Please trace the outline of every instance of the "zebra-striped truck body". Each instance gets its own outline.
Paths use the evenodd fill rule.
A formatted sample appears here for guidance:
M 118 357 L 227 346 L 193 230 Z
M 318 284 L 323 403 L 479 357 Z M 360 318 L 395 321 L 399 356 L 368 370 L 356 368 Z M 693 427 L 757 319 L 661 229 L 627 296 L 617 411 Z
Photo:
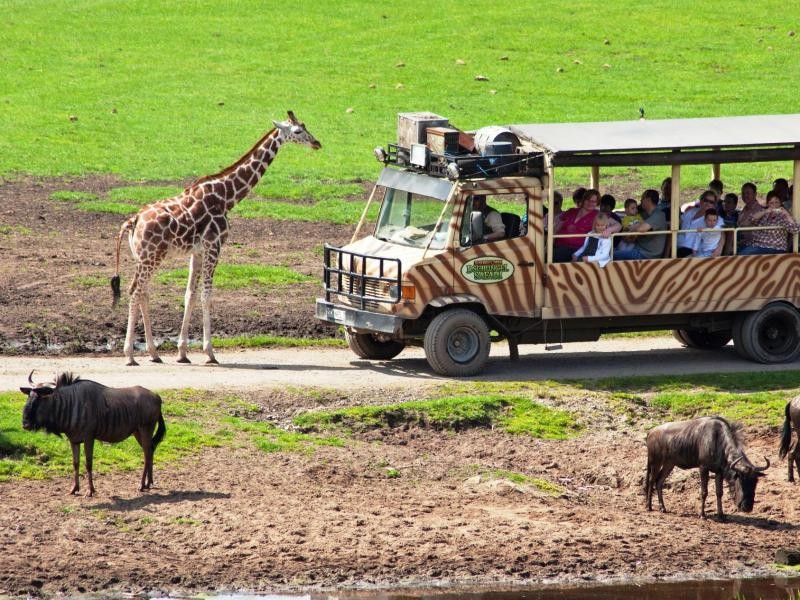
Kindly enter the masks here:
M 79 471 L 80 443 L 84 444 L 88 486 L 87 496 L 92 496 L 95 491 L 92 474 L 93 445 L 95 440 L 111 443 L 118 443 L 133 435 L 144 451 L 144 468 L 142 473 L 140 490 L 149 489 L 153 482 L 153 453 L 167 431 L 161 411 L 161 398 L 156 394 L 140 386 L 125 388 L 110 388 L 90 380 L 83 380 L 68 373 L 62 373 L 56 380 L 55 386 L 45 385 L 19 388 L 29 398 L 23 410 L 23 428 L 27 430 L 44 430 L 49 433 L 66 436 L 70 441 L 73 457 L 74 484 L 70 493 L 74 494 L 79 491 Z
M 800 114 L 756 117 L 509 126 L 505 135 L 517 134 L 522 166 L 515 175 L 491 170 L 480 176 L 464 176 L 458 158 L 430 155 L 428 169 L 403 160 L 400 148 L 395 163 L 384 167 L 371 198 L 384 196 L 373 235 L 358 238 L 363 219 L 348 246 L 325 248 L 324 283 L 326 297 L 317 299 L 317 318 L 343 326 L 351 349 L 363 359 L 393 359 L 406 345 L 423 345 L 432 370 L 449 377 L 475 375 L 485 367 L 492 341 L 507 340 L 512 361 L 520 344 L 552 344 L 596 340 L 604 333 L 670 329 L 684 346 L 717 350 L 733 339 L 736 350 L 744 357 L 763 363 L 791 362 L 800 356 L 800 257 L 795 233 L 788 253 L 750 256 L 736 255 L 736 242 L 731 254 L 712 258 L 678 258 L 677 242 L 680 232 L 680 204 L 695 197 L 680 193 L 681 164 L 710 164 L 716 177 L 721 163 L 748 163 L 785 160 L 794 173 L 795 189 L 800 189 Z M 552 211 L 558 167 L 588 167 L 591 188 L 601 188 L 600 166 L 660 166 L 673 178 L 669 230 L 633 234 L 665 237 L 664 256 L 645 260 L 612 260 L 602 267 L 592 262 L 554 262 L 555 224 Z M 482 243 L 474 220 L 482 214 L 471 211 L 474 196 L 486 195 L 506 223 L 506 238 Z M 735 242 L 744 231 L 730 228 L 723 233 Z M 446 180 L 435 167 L 452 160 Z M 791 212 L 800 221 L 800 199 L 796 196 Z M 528 226 L 516 226 L 521 216 Z

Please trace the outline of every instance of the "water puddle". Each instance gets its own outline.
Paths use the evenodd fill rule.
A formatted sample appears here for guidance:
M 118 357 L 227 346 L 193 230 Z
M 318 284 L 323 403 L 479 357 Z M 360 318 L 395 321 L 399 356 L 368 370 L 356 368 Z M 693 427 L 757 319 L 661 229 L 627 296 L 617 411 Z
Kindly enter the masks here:
M 772 578 L 729 580 L 711 580 L 615 585 L 519 588 L 500 591 L 477 591 L 466 588 L 462 590 L 446 589 L 411 589 L 399 591 L 344 591 L 295 595 L 285 594 L 260 595 L 254 594 L 225 594 L 204 596 L 210 600 L 670 600 L 681 599 L 704 600 L 795 600 L 800 598 L 800 577 L 787 577 L 777 576 Z M 177 595 L 170 598 L 194 598 Z

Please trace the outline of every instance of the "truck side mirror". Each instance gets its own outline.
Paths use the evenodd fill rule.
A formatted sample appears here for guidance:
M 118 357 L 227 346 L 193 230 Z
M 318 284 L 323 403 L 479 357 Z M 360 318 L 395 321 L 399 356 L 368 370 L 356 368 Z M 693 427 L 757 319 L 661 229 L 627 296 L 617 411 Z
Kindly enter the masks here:
M 471 214 L 470 230 L 471 236 L 471 244 L 475 244 L 479 243 L 483 240 L 484 222 L 484 218 L 481 211 L 472 211 Z

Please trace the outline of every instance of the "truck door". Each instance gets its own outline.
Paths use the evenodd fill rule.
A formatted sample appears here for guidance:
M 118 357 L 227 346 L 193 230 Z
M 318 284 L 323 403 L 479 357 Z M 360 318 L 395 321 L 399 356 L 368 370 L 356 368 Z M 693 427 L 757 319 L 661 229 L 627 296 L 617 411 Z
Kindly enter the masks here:
M 467 294 L 477 297 L 490 314 L 529 317 L 538 315 L 536 284 L 537 280 L 537 269 L 541 268 L 541 262 L 536 259 L 536 236 L 542 236 L 541 215 L 536 215 L 533 209 L 533 196 L 529 193 L 522 193 L 518 190 L 509 193 L 487 192 L 477 190 L 473 192 L 463 192 L 460 204 L 464 209 L 459 232 L 459 240 L 454 253 L 454 291 L 458 294 Z M 473 231 L 477 208 L 482 208 L 483 232 Z M 492 233 L 492 225 L 497 225 L 498 217 L 505 230 L 503 236 L 498 239 Z M 482 199 L 485 194 L 485 209 Z M 538 245 L 541 249 L 541 239 Z

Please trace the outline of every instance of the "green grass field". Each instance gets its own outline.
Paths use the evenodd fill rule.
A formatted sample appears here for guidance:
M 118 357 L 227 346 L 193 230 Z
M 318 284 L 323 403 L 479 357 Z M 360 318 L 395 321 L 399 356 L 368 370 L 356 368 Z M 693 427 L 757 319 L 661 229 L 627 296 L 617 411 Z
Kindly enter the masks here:
M 0 39 L 0 176 L 24 173 L 43 176 L 112 173 L 133 181 L 177 181 L 217 171 L 236 159 L 291 108 L 324 145 L 320 152 L 298 147 L 285 148 L 257 190 L 264 197 L 320 199 L 352 195 L 361 181 L 375 179 L 379 166 L 371 156 L 372 147 L 394 140 L 396 112 L 430 110 L 445 116 L 462 129 L 507 123 L 634 119 L 642 105 L 649 119 L 794 112 L 793 83 L 800 75 L 799 36 L 793 35 L 791 7 L 777 0 L 733 1 L 724 4 L 681 1 L 645 4 L 631 0 L 554 3 L 524 1 L 501 3 L 410 2 L 389 4 L 357 0 L 333 3 L 241 0 L 233 11 L 227 3 L 208 0 L 167 4 L 146 0 L 88 0 L 78 3 L 61 0 L 4 0 Z M 765 165 L 723 169 L 724 179 L 735 189 L 745 178 L 764 183 L 787 173 Z M 684 186 L 702 186 L 708 181 L 708 169 L 697 167 L 684 173 Z M 632 174 L 650 186 L 666 173 L 656 170 Z M 588 173 L 569 174 L 576 181 L 585 183 Z

